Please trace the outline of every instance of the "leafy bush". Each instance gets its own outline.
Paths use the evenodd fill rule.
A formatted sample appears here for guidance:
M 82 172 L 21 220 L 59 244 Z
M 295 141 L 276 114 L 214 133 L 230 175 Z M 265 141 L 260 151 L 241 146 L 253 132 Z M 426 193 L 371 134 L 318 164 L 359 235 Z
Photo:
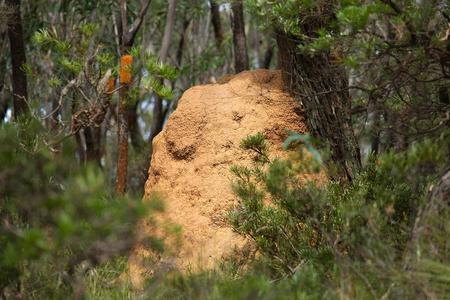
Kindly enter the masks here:
M 142 204 L 137 200 L 126 197 L 115 197 L 108 187 L 108 181 L 103 171 L 93 164 L 79 167 L 73 156 L 73 149 L 71 143 L 53 144 L 35 121 L 25 121 L 21 123 L 4 123 L 0 137 L 0 245 L 0 288 L 6 296 L 21 295 L 27 298 L 44 298 L 52 295 L 57 297 L 70 294 L 81 296 L 85 294 L 84 274 L 96 266 L 105 263 L 118 256 L 127 254 L 135 242 L 134 231 L 136 222 L 150 211 L 162 210 L 161 202 L 155 200 L 148 205 Z
M 424 297 L 445 298 L 449 291 L 448 262 L 448 209 L 436 214 L 429 200 L 428 187 L 435 182 L 437 173 L 447 164 L 445 148 L 429 141 L 414 144 L 404 153 L 369 157 L 364 172 L 349 185 L 333 182 L 321 186 L 305 180 L 300 174 L 320 171 L 322 161 L 315 151 L 311 155 L 301 150 L 292 154 L 289 160 L 271 159 L 269 146 L 261 133 L 243 140 L 241 146 L 244 150 L 255 152 L 253 167 L 235 166 L 231 169 L 236 177 L 232 184 L 240 203 L 229 212 L 229 221 L 234 230 L 253 241 L 257 251 L 256 260 L 243 272 L 237 272 L 238 266 L 226 266 L 237 261 L 221 263 L 223 268 L 198 274 L 160 273 L 150 279 L 145 291 L 132 290 L 128 282 L 121 286 L 112 283 L 127 267 L 126 255 L 135 241 L 133 234 L 136 222 L 149 211 L 162 210 L 161 202 L 153 200 L 148 207 L 128 197 L 115 198 L 107 187 L 107 181 L 102 171 L 91 165 L 79 167 L 65 155 L 72 152 L 71 143 L 56 145 L 43 134 L 38 122 L 5 123 L 0 139 L 0 156 L 2 161 L 0 172 L 1 217 L 0 232 L 0 283 L 5 297 L 46 298 L 50 296 L 60 298 L 68 296 L 109 299 L 141 297 L 156 299 L 288 299 L 383 298 L 388 299 Z M 417 227 L 423 228 L 423 234 L 414 238 L 417 242 L 412 243 L 411 234 Z M 310 140 L 305 137 L 300 141 L 311 147 Z
M 408 254 L 408 248 L 411 231 L 419 209 L 428 202 L 427 187 L 436 179 L 436 175 L 446 162 L 445 149 L 442 145 L 428 141 L 414 144 L 404 153 L 389 152 L 378 157 L 370 156 L 364 171 L 350 185 L 334 182 L 321 186 L 302 180 L 299 172 L 313 172 L 320 160 L 316 159 L 317 154 L 307 155 L 301 150 L 288 160 L 270 159 L 269 149 L 262 134 L 245 138 L 240 145 L 242 149 L 257 152 L 252 167 L 235 166 L 230 169 L 234 174 L 233 188 L 240 201 L 229 213 L 229 221 L 236 232 L 252 240 L 260 256 L 261 264 L 266 266 L 271 276 L 276 278 L 313 272 L 315 280 L 326 283 L 327 288 L 334 293 L 360 298 L 369 297 L 377 298 L 385 295 L 403 297 L 410 297 L 419 290 L 426 294 L 425 290 L 416 283 L 417 291 L 405 286 L 414 276 L 405 278 L 404 259 Z M 316 284 L 317 292 L 324 287 Z

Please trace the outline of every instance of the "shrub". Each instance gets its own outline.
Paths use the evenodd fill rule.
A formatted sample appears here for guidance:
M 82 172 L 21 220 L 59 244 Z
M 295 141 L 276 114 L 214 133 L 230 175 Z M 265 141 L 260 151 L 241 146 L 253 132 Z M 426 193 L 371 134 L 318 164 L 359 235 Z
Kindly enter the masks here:
M 358 298 L 369 297 L 377 298 L 387 294 L 402 297 L 411 297 L 418 291 L 405 286 L 410 283 L 412 279 L 404 270 L 404 259 L 407 254 L 411 231 L 419 209 L 427 202 L 427 186 L 436 179 L 436 175 L 446 162 L 446 149 L 437 142 L 426 141 L 414 144 L 404 153 L 389 152 L 378 157 L 369 156 L 364 171 L 350 185 L 334 182 L 321 186 L 301 180 L 299 172 L 313 172 L 321 161 L 315 158 L 318 154 L 306 155 L 302 149 L 287 160 L 271 159 L 268 146 L 261 134 L 244 138 L 240 148 L 257 153 L 252 167 L 234 166 L 230 169 L 234 175 L 233 188 L 239 202 L 229 213 L 229 222 L 236 232 L 252 240 L 260 256 L 260 261 L 268 267 L 270 276 L 277 278 L 301 274 L 314 274 L 316 280 L 325 284 L 316 284 L 317 291 L 326 288 L 334 293 Z M 414 282 L 420 291 L 419 285 Z
M 68 142 L 53 144 L 35 121 L 25 121 L 21 123 L 4 123 L 0 137 L 0 245 L 0 288 L 6 296 L 21 295 L 27 298 L 45 298 L 51 295 L 56 297 L 72 294 L 77 297 L 85 294 L 84 274 L 97 265 L 103 264 L 118 256 L 127 254 L 135 242 L 134 231 L 136 222 L 151 210 L 162 210 L 161 202 L 154 201 L 147 205 L 142 204 L 137 200 L 126 197 L 115 197 L 109 188 L 106 176 L 97 166 L 89 165 L 79 167 L 73 156 L 72 145 Z

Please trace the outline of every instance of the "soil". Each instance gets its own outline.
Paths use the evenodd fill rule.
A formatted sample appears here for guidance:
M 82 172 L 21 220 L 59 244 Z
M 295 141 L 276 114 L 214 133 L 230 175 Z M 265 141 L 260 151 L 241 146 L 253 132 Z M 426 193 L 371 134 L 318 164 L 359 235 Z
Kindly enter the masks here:
M 165 198 L 165 212 L 155 218 L 158 224 L 154 225 L 148 220 L 143 221 L 139 227 L 138 232 L 143 237 L 168 236 L 166 250 L 163 255 L 156 255 L 143 243 L 137 245 L 130 259 L 130 278 L 133 284 L 138 284 L 144 274 L 153 274 L 157 268 L 172 268 L 194 271 L 216 267 L 217 260 L 244 246 L 245 241 L 234 233 L 223 219 L 232 205 L 237 203 L 237 197 L 233 194 L 230 183 L 232 176 L 229 170 L 232 165 L 251 165 L 252 154 L 239 148 L 240 141 L 248 135 L 262 132 L 271 146 L 271 154 L 284 156 L 282 149 L 283 143 L 288 136 L 285 131 L 289 130 L 302 134 L 306 133 L 302 108 L 293 99 L 285 88 L 280 71 L 255 70 L 243 72 L 237 75 L 227 75 L 214 84 L 195 86 L 184 93 L 175 112 L 171 115 L 164 129 L 153 141 L 153 153 L 149 175 L 145 188 L 146 193 L 143 201 L 148 201 L 156 191 Z M 182 228 L 178 235 L 170 233 L 176 223 Z M 152 257 L 150 265 L 143 257 Z

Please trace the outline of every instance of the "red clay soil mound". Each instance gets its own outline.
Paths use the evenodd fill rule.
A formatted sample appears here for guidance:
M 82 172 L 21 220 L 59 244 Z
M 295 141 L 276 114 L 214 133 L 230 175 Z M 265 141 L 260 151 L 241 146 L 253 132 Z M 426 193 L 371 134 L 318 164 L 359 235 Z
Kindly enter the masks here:
M 152 192 L 161 192 L 165 197 L 166 210 L 158 219 L 157 228 L 164 228 L 172 224 L 179 224 L 181 228 L 181 245 L 169 240 L 168 252 L 157 259 L 182 270 L 188 268 L 193 271 L 214 267 L 217 260 L 230 253 L 235 246 L 242 247 L 244 243 L 243 239 L 232 232 L 223 219 L 231 205 L 237 201 L 230 186 L 231 174 L 229 170 L 231 165 L 250 165 L 251 155 L 239 148 L 240 141 L 248 135 L 262 132 L 271 146 L 272 156 L 281 155 L 283 142 L 287 137 L 285 129 L 304 134 L 306 130 L 302 115 L 302 109 L 291 97 L 284 87 L 280 71 L 255 70 L 243 72 L 237 75 L 227 75 L 215 84 L 196 86 L 186 91 L 180 101 L 176 110 L 170 117 L 164 129 L 153 141 L 153 152 L 144 201 L 148 200 Z M 150 255 L 150 251 L 142 244 L 137 246 L 130 259 L 130 278 L 133 284 L 137 284 L 144 273 L 148 274 L 154 271 L 143 263 L 142 257 Z M 145 237 L 163 233 L 143 221 L 138 232 Z M 311 179 L 323 180 L 322 176 L 315 178 Z

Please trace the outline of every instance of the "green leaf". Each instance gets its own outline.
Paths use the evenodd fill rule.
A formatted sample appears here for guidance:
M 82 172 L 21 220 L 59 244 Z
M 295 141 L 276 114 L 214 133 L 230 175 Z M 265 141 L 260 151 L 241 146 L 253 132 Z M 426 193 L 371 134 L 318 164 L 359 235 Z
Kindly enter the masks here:
M 315 157 L 320 165 L 323 161 L 319 152 L 313 147 L 313 143 L 314 143 L 318 142 L 314 140 L 315 139 L 310 138 L 308 134 L 303 135 L 287 130 L 286 132 L 291 136 L 285 140 L 283 147 L 284 150 L 287 150 L 290 144 L 294 142 L 302 142 L 306 144 L 306 147 L 309 152 Z
M 135 58 L 139 58 L 141 54 L 141 47 L 139 46 L 133 46 L 129 52 L 129 54 Z
M 82 26 L 81 31 L 87 38 L 91 38 L 97 30 L 97 25 L 92 23 L 87 23 Z

